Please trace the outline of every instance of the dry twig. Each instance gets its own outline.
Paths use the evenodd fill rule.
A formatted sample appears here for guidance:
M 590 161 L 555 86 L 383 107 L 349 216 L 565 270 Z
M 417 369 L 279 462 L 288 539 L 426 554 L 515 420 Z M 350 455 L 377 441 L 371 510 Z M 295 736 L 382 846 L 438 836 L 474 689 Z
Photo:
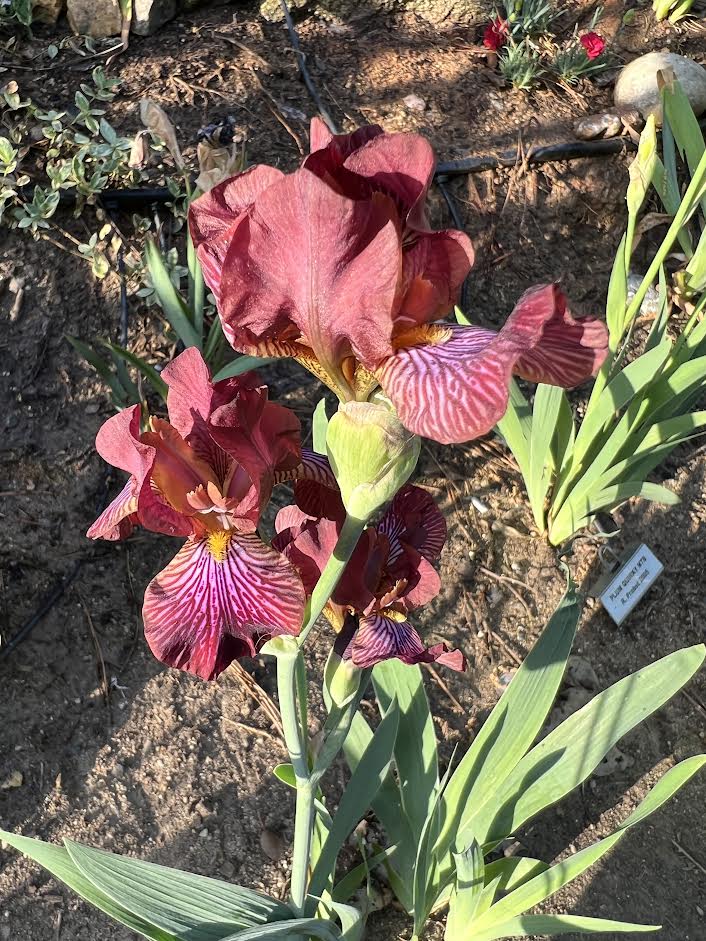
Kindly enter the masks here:
M 104 658 L 102 652 L 100 642 L 93 621 L 90 611 L 82 594 L 77 587 L 75 591 L 85 615 L 95 652 L 101 678 L 101 690 L 108 712 L 108 718 L 109 728 L 112 724 L 112 716 L 110 700 L 110 688 Z

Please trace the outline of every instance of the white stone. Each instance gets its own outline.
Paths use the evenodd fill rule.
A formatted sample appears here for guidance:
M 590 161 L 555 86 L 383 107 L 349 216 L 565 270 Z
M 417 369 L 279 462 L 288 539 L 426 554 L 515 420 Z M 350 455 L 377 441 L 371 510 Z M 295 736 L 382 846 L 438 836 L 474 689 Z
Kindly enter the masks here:
M 652 52 L 636 59 L 623 68 L 616 82 L 614 93 L 614 101 L 617 108 L 622 110 L 637 108 L 645 118 L 652 113 L 661 124 L 661 104 L 657 78 L 658 72 L 671 69 L 674 73 L 691 104 L 697 116 L 706 111 L 706 69 L 689 58 L 672 53 Z
M 133 0 L 133 14 L 131 30 L 138 35 L 150 35 L 156 31 L 175 16 L 177 11 L 176 0 Z

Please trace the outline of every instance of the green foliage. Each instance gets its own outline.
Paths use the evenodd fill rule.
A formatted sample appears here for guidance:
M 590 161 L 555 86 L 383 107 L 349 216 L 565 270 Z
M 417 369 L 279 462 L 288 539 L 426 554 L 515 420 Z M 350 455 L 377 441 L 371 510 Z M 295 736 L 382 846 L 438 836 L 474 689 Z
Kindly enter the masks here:
M 12 22 L 13 20 L 25 26 L 31 26 L 33 19 L 33 0 L 8 0 L 10 1 L 0 6 L 0 25 L 4 25 Z
M 439 781 L 436 772 L 436 744 L 420 673 L 387 663 L 376 667 L 373 674 L 377 698 L 383 715 L 391 692 L 400 693 L 399 734 L 394 756 L 396 774 L 387 776 L 372 804 L 396 849 L 386 864 L 394 891 L 415 920 L 415 937 L 419 935 L 431 911 L 449 904 L 445 941 L 493 941 L 515 935 L 649 931 L 656 927 L 574 916 L 535 915 L 528 913 L 599 860 L 632 827 L 658 809 L 706 763 L 706 755 L 683 760 L 666 773 L 637 808 L 612 835 L 550 867 L 538 860 L 517 858 L 485 862 L 486 855 L 531 818 L 574 790 L 593 773 L 611 747 L 636 725 L 669 700 L 703 663 L 706 651 L 703 645 L 679 650 L 611 686 L 537 742 L 565 672 L 580 613 L 580 603 L 570 580 L 567 593 L 540 637 L 460 762 Z M 351 767 L 373 734 L 359 715 L 344 748 Z M 409 750 L 414 742 L 419 760 L 413 768 Z
M 610 67 L 612 63 L 605 52 L 590 60 L 580 42 L 578 25 L 576 25 L 570 38 L 557 48 L 550 66 L 551 71 L 563 81 L 569 84 L 575 84 L 582 79 L 589 78 Z M 595 10 L 590 22 L 587 27 L 587 31 L 592 32 L 597 28 L 602 12 L 602 7 L 598 6 Z
M 503 19 L 507 20 L 511 36 L 518 41 L 528 38 L 541 36 L 547 33 L 552 22 L 559 16 L 560 12 L 550 0 L 510 0 L 502 6 L 505 6 L 502 12 L 496 10 L 494 16 L 499 16 Z
M 98 850 L 67 840 L 64 848 L 0 831 L 4 841 L 38 862 L 85 899 L 132 930 L 154 941 L 219 941 L 225 934 L 292 919 L 292 913 L 284 904 L 267 896 L 239 886 Z
M 668 17 L 671 23 L 676 23 L 689 14 L 693 6 L 694 0 L 653 0 L 653 10 L 657 19 L 662 20 Z
M 5 99 L 14 116 L 8 123 L 10 140 L 3 138 L 0 168 L 7 178 L 22 166 L 18 156 L 28 154 L 30 143 L 37 143 L 33 135 L 40 129 L 47 144 L 45 170 L 49 186 L 36 185 L 33 203 L 27 203 L 22 188 L 26 179 L 16 175 L 8 181 L 14 190 L 12 199 L 13 213 L 5 219 L 21 228 L 28 228 L 34 233 L 40 228 L 47 228 L 46 222 L 57 212 L 59 190 L 71 190 L 77 194 L 76 215 L 80 214 L 86 201 L 91 201 L 106 188 L 119 182 L 129 185 L 138 182 L 139 174 L 129 167 L 130 140 L 119 135 L 104 117 L 105 109 L 99 106 L 114 99 L 121 80 L 107 77 L 101 66 L 93 69 L 91 83 L 83 82 L 75 93 L 72 111 L 43 111 L 30 100 L 22 100 L 15 82 L 5 88 Z M 15 164 L 12 170 L 7 169 L 11 157 Z M 8 149 L 16 148 L 14 154 Z
M 518 43 L 510 42 L 500 53 L 498 57 L 498 67 L 504 78 L 515 88 L 519 90 L 530 90 L 536 83 L 544 71 L 539 54 L 526 39 Z
M 676 84 L 663 90 L 665 120 L 661 158 L 658 154 L 654 119 L 649 119 L 631 168 L 627 191 L 628 225 L 616 256 L 610 280 L 606 312 L 610 352 L 594 384 L 582 421 L 577 426 L 568 398 L 562 390 L 539 385 L 532 407 L 513 382 L 508 410 L 496 427 L 514 454 L 525 481 L 536 526 L 556 545 L 562 544 L 588 525 L 599 511 L 609 511 L 633 496 L 666 504 L 678 502 L 678 496 L 662 486 L 648 482 L 647 477 L 678 445 L 705 432 L 706 411 L 691 411 L 706 385 L 706 236 L 700 211 L 706 204 L 706 148 L 701 130 L 681 89 Z M 630 258 L 638 217 L 651 188 L 655 188 L 672 220 L 667 233 L 633 297 L 627 295 Z M 659 305 L 651 330 L 631 362 L 627 356 L 635 322 L 646 293 L 656 280 Z M 687 259 L 669 284 L 665 263 L 677 240 Z M 675 338 L 670 315 L 677 302 L 691 314 Z M 678 163 L 690 177 L 682 199 Z
M 541 80 L 555 76 L 567 83 L 572 84 L 601 72 L 611 65 L 608 55 L 604 53 L 593 59 L 589 59 L 579 40 L 578 24 L 567 41 L 558 41 L 551 34 L 551 25 L 561 14 L 561 5 L 544 0 L 514 0 L 493 11 L 491 21 L 503 23 L 507 43 L 498 52 L 498 68 L 505 79 L 517 89 L 530 90 Z M 595 9 L 587 30 L 594 30 L 602 13 L 602 6 Z
M 145 252 L 145 265 L 148 273 L 147 284 L 137 294 L 160 307 L 167 323 L 177 339 L 186 347 L 195 346 L 202 351 L 217 381 L 242 374 L 275 361 L 269 358 L 241 356 L 221 367 L 226 351 L 219 319 L 210 308 L 210 326 L 204 319 L 205 298 L 203 292 L 194 287 L 194 279 L 204 284 L 198 259 L 189 269 L 179 266 L 175 248 L 164 256 L 152 238 L 147 237 Z M 119 345 L 103 340 L 99 343 L 109 351 L 110 359 L 101 356 L 96 347 L 68 337 L 75 349 L 96 371 L 111 390 L 111 401 L 117 410 L 145 401 L 140 385 L 126 380 L 125 365 L 132 366 L 166 404 L 167 387 L 157 371 L 145 358 L 137 356 Z M 95 276 L 102 277 L 107 273 L 108 263 L 100 247 L 99 236 L 94 234 L 85 245 L 79 246 L 79 251 L 91 260 Z M 188 296 L 194 304 L 202 304 L 201 309 L 190 305 L 179 289 L 184 274 L 188 279 Z

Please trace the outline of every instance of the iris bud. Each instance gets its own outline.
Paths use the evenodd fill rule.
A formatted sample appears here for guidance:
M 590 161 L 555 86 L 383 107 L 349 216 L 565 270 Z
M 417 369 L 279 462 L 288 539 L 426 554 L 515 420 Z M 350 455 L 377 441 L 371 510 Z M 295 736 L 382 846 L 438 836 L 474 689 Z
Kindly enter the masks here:
M 339 708 L 345 708 L 351 701 L 359 689 L 361 677 L 361 670 L 354 665 L 351 660 L 344 659 L 333 649 L 326 664 L 325 675 L 325 686 L 331 698 L 332 703 Z
M 390 501 L 411 475 L 418 461 L 421 443 L 420 439 L 406 429 L 389 405 L 370 402 L 347 402 L 341 404 L 328 425 L 326 444 L 330 464 L 341 492 L 342 499 L 348 515 L 362 521 L 369 519 L 377 510 Z

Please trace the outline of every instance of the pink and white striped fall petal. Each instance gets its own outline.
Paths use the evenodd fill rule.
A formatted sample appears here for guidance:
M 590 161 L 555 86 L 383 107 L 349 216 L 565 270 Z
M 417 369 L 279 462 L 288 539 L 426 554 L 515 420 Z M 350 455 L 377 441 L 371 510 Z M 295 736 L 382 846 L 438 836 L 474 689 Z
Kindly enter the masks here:
M 394 404 L 401 420 L 411 431 L 445 444 L 463 442 L 487 434 L 503 415 L 507 407 L 509 383 L 514 373 L 532 381 L 571 388 L 597 372 L 607 353 L 607 331 L 604 324 L 594 318 L 573 319 L 566 306 L 566 301 L 556 285 L 541 285 L 526 291 L 499 333 L 472 326 L 436 325 L 428 328 L 430 341 L 424 344 L 423 327 L 413 333 L 414 345 L 401 349 L 375 371 L 381 385 Z
M 256 639 L 284 634 L 297 635 L 301 629 L 305 600 L 304 589 L 300 578 L 291 564 L 281 555 L 263 543 L 257 536 L 218 531 L 201 538 L 190 538 L 171 562 L 152 580 L 145 593 L 143 616 L 147 641 L 155 656 L 171 666 L 188 671 L 208 680 L 216 678 L 235 658 L 254 654 Z

